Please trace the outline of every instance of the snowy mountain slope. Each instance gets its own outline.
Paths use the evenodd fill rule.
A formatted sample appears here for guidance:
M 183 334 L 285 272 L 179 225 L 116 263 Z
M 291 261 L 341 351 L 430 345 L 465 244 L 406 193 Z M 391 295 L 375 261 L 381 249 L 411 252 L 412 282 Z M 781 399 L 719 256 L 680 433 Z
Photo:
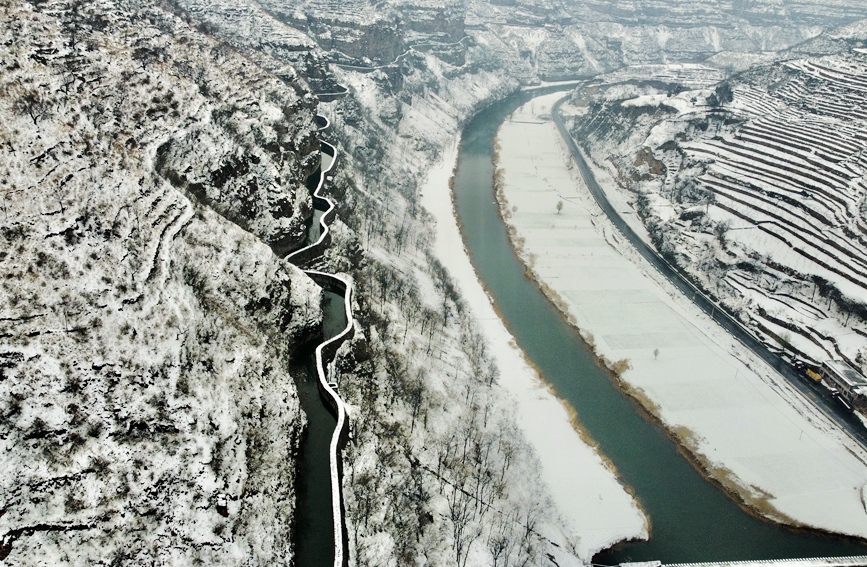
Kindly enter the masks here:
M 158 9 L 110 2 L 4 4 L 0 122 L 3 205 L 0 310 L 0 403 L 3 453 L 0 480 L 0 553 L 9 564 L 210 563 L 272 564 L 292 558 L 291 529 L 294 513 L 294 468 L 288 459 L 297 445 L 303 420 L 285 360 L 292 347 L 318 331 L 320 289 L 295 269 L 278 263 L 265 245 L 172 187 L 152 169 L 158 146 L 182 129 L 197 126 L 230 147 L 239 140 L 208 126 L 212 111 L 240 102 L 249 90 L 238 88 L 237 75 L 242 67 L 263 98 L 290 103 L 281 83 L 247 66 L 247 62 Z M 248 123 L 268 124 L 269 114 L 246 108 Z M 217 52 L 223 65 L 211 64 Z
M 683 92 L 675 96 L 650 89 L 640 97 L 629 95 L 616 101 L 592 104 L 576 122 L 575 131 L 599 164 L 608 163 L 632 198 L 659 250 L 688 271 L 706 289 L 770 343 L 816 361 L 839 357 L 863 366 L 867 333 L 867 274 L 864 263 L 867 228 L 864 223 L 865 162 L 861 154 L 867 129 L 863 112 L 865 57 L 858 49 L 836 55 L 792 60 L 747 71 L 713 89 Z
M 538 2 L 469 2 L 467 22 L 472 22 L 472 29 L 494 29 L 517 50 L 536 73 L 548 80 L 592 75 L 613 70 L 623 65 L 678 62 L 700 62 L 716 54 L 728 52 L 750 57 L 758 53 L 778 51 L 814 38 L 825 28 L 867 16 L 867 10 L 862 3 L 843 0 L 829 5 L 817 2 L 793 4 L 773 1 L 742 3 L 720 2 L 586 2 L 576 3 Z M 728 66 L 737 65 L 740 57 L 724 64 Z
M 358 334 L 336 363 L 358 434 L 347 453 L 345 490 L 355 564 L 458 563 L 485 564 L 494 556 L 533 561 L 556 548 L 528 527 L 557 524 L 536 485 L 533 453 L 510 428 L 508 399 L 499 387 L 482 339 L 451 280 L 429 251 L 430 219 L 418 204 L 418 180 L 471 113 L 527 81 L 614 69 L 626 61 L 705 56 L 733 44 L 712 27 L 646 25 L 569 13 L 574 7 L 541 1 L 504 7 L 481 2 L 240 2 L 177 0 L 146 8 L 133 1 L 36 2 L 3 6 L 3 91 L 4 191 L 6 302 L 2 388 L 10 477 L 0 524 L 6 558 L 24 565 L 45 553 L 58 562 L 130 561 L 279 563 L 291 561 L 292 453 L 301 420 L 285 368 L 286 350 L 317 333 L 318 298 L 312 284 L 294 269 L 280 263 L 240 225 L 264 242 L 293 241 L 311 210 L 301 181 L 315 165 L 314 101 L 307 90 L 328 91 L 339 81 L 351 87 L 348 97 L 318 107 L 333 118 L 332 139 L 343 146 L 334 185 L 341 217 L 321 267 L 348 272 L 357 284 Z M 785 17 L 736 40 L 744 48 L 780 48 L 819 32 L 810 21 L 796 27 Z M 93 406 L 101 409 L 86 430 L 75 413 Z M 569 536 L 557 543 L 575 556 Z M 41 382 L 26 379 L 38 370 L 47 377 Z
M 589 75 L 612 70 L 624 64 L 644 64 L 676 61 L 697 62 L 722 51 L 742 53 L 768 52 L 784 49 L 815 37 L 828 27 L 867 17 L 867 10 L 860 1 L 840 0 L 830 4 L 815 2 L 785 3 L 773 1 L 743 3 L 737 2 L 575 2 L 539 1 L 491 2 L 480 0 L 433 2 L 421 0 L 395 0 L 375 4 L 365 1 L 306 0 L 292 5 L 278 0 L 261 0 L 251 11 L 263 9 L 277 19 L 308 34 L 331 62 L 359 66 L 397 66 L 411 47 L 435 54 L 441 59 L 463 67 L 467 49 L 477 42 L 490 48 L 489 37 L 509 50 L 512 63 L 525 69 L 522 75 L 536 75 L 546 80 Z M 212 23 L 217 22 L 214 10 L 204 10 L 200 1 L 177 0 Z M 237 22 L 229 34 L 236 39 L 248 34 L 247 42 L 262 36 Z M 265 37 L 271 34 L 271 25 L 263 27 Z

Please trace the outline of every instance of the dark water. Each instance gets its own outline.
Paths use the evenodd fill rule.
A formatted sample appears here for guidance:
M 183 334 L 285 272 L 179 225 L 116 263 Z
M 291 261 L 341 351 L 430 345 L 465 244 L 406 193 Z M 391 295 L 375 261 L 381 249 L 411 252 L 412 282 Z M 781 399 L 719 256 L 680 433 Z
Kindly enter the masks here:
M 603 453 L 612 460 L 624 481 L 631 487 L 652 521 L 652 540 L 624 545 L 618 550 L 599 554 L 593 562 L 611 565 L 627 561 L 658 560 L 665 562 L 682 562 L 852 555 L 867 554 L 867 546 L 813 534 L 799 533 L 752 518 L 710 482 L 704 480 L 661 429 L 645 420 L 634 405 L 617 390 L 606 373 L 598 367 L 585 344 L 544 297 L 536 285 L 525 277 L 523 266 L 513 253 L 495 203 L 493 188 L 492 142 L 499 125 L 509 113 L 530 97 L 522 93 L 479 113 L 463 132 L 454 190 L 462 231 L 476 269 L 495 300 L 506 323 L 523 350 L 561 396 L 576 409 L 580 421 L 598 443 Z
M 324 313 L 323 330 L 325 339 L 327 340 L 336 336 L 346 328 L 347 322 L 345 307 L 344 297 L 337 293 L 330 291 L 325 291 L 323 309 Z
M 321 234 L 321 230 L 320 219 L 324 212 L 314 208 L 314 213 L 309 221 L 310 225 L 307 232 L 307 236 L 305 241 L 305 245 L 310 245 L 316 242 L 319 238 Z
M 297 504 L 295 540 L 296 546 L 296 566 L 301 567 L 333 566 L 334 558 L 334 546 L 329 457 L 329 447 L 337 420 L 320 398 L 313 345 L 297 357 L 300 363 L 291 370 L 295 377 L 301 406 L 308 418 L 308 427 L 301 442 L 297 467 L 296 499 Z M 324 341 L 342 332 L 346 325 L 343 296 L 326 290 L 323 303 L 324 317 L 323 325 Z

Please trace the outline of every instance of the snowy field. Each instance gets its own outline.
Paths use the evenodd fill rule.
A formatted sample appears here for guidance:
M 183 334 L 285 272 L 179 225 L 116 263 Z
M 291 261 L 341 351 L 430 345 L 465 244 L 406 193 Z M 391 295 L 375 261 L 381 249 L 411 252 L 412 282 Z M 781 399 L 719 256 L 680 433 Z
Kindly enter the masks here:
M 564 110 L 571 117 L 573 134 L 588 154 L 597 178 L 618 196 L 617 208 L 642 229 L 636 231 L 677 261 L 693 281 L 752 329 L 757 338 L 773 349 L 783 349 L 818 366 L 824 359 L 844 360 L 863 372 L 867 353 L 865 311 L 867 283 L 865 204 L 867 161 L 863 155 L 867 118 L 864 108 L 867 59 L 855 50 L 851 52 L 761 66 L 710 89 L 675 91 L 628 84 L 613 84 L 580 93 Z M 654 233 L 653 240 L 643 226 Z
M 699 460 L 707 464 L 714 476 L 765 515 L 794 525 L 804 525 L 863 537 L 867 536 L 867 515 L 862 495 L 867 477 L 867 455 L 776 374 L 721 329 L 639 258 L 596 206 L 570 162 L 564 145 L 548 116 L 557 94 L 536 99 L 519 109 L 501 128 L 498 139 L 503 170 L 503 209 L 522 246 L 521 255 L 539 278 L 557 294 L 585 337 L 591 337 L 599 354 L 612 361 L 627 360 L 631 368 L 621 375 L 626 383 Z
M 457 157 L 457 144 L 455 140 L 440 162 L 430 171 L 423 192 L 424 206 L 433 214 L 437 222 L 435 250 L 439 258 L 456 279 L 462 292 L 488 339 L 494 359 L 501 370 L 500 384 L 514 396 L 516 420 L 537 453 L 542 465 L 542 477 L 559 509 L 562 519 L 561 525 L 545 527 L 546 535 L 558 543 L 567 540 L 578 543 L 575 550 L 580 558 L 586 562 L 599 550 L 625 539 L 647 537 L 646 520 L 632 498 L 624 489 L 596 452 L 582 440 L 571 424 L 568 412 L 529 365 L 494 310 L 490 299 L 479 282 L 466 253 L 454 253 L 464 248 L 454 215 L 448 182 Z

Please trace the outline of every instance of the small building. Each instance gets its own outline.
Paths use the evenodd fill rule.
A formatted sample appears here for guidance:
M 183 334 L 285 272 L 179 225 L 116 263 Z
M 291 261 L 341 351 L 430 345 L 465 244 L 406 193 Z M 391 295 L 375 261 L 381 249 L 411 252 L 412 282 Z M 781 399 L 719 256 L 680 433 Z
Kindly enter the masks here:
M 832 385 L 836 387 L 841 397 L 850 405 L 855 406 L 857 400 L 861 401 L 860 405 L 864 404 L 867 399 L 867 379 L 859 372 L 843 361 L 825 361 L 822 365 L 822 378 Z

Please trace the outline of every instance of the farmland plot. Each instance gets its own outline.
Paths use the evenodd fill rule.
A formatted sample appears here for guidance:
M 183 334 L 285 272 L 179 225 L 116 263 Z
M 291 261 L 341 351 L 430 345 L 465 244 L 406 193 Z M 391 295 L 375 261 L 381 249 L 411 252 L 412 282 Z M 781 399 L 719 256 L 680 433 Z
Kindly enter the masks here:
M 573 133 L 600 169 L 608 169 L 642 220 L 655 247 L 769 344 L 815 361 L 842 358 L 863 369 L 867 334 L 867 221 L 864 144 L 867 139 L 867 78 L 867 56 L 857 50 L 847 53 L 772 64 L 754 68 L 712 88 L 682 91 L 675 85 L 604 86 L 602 92 L 618 89 L 620 96 L 573 100 Z

